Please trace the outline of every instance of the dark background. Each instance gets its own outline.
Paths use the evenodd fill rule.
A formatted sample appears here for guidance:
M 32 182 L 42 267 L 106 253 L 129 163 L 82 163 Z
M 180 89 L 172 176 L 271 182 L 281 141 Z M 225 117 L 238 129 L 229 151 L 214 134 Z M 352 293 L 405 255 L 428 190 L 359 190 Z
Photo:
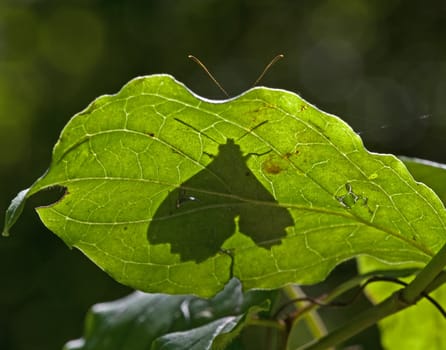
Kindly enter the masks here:
M 29 186 L 49 166 L 51 150 L 61 130 L 71 116 L 83 109 L 97 96 L 116 92 L 128 81 L 136 76 L 157 73 L 170 73 L 198 94 L 210 98 L 225 97 L 197 65 L 186 58 L 189 53 L 201 58 L 229 93 L 234 96 L 249 88 L 267 63 L 279 52 L 286 57 L 268 72 L 261 85 L 294 91 L 322 109 L 340 116 L 361 133 L 369 150 L 409 155 L 445 163 L 446 97 L 446 1 L 434 2 L 335 0 L 276 1 L 256 0 L 170 0 L 148 1 L 86 0 L 69 1 L 30 0 L 0 0 L 0 213 L 4 211 L 18 191 Z M 128 289 L 118 285 L 78 252 L 69 250 L 57 237 L 44 228 L 31 208 L 45 199 L 32 199 L 9 239 L 0 239 L 0 349 L 60 349 L 64 342 L 81 335 L 83 315 L 92 303 L 116 298 L 127 293 Z M 338 274 L 348 273 L 341 269 Z

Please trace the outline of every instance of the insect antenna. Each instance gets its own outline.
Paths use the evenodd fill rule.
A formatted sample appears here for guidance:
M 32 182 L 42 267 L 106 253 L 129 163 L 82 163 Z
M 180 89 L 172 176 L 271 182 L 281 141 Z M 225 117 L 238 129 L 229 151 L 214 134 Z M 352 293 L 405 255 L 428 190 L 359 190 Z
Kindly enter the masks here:
M 196 57 L 192 55 L 188 55 L 188 58 L 192 60 L 202 68 L 208 76 L 217 86 L 224 94 L 225 96 L 229 98 L 230 97 L 226 90 L 225 90 L 217 80 L 210 72 L 206 66 Z M 252 86 L 256 86 L 261 80 L 265 75 L 268 70 L 279 60 L 284 58 L 284 54 L 278 54 L 270 61 L 259 76 L 252 85 Z
M 214 77 L 203 63 L 196 57 L 192 55 L 188 55 L 188 57 L 200 66 L 210 78 L 217 86 L 228 98 L 230 97 L 228 93 L 226 91 L 221 85 Z
M 279 54 L 275 56 L 264 69 L 260 75 L 254 83 L 253 86 L 256 86 L 270 68 L 272 66 L 278 61 L 283 58 L 284 58 L 284 56 L 283 54 Z
M 261 126 L 267 123 L 268 121 L 269 120 L 265 120 L 261 122 L 255 126 L 248 130 L 246 132 L 236 139 L 236 141 L 238 141 L 244 137 L 248 134 L 249 134 L 256 129 Z

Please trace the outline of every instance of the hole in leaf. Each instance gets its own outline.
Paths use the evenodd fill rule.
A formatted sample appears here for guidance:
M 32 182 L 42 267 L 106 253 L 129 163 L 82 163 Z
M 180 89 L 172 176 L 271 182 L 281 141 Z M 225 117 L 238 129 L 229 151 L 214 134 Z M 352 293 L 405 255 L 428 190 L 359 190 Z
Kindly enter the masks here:
M 32 202 L 33 202 L 32 206 L 37 206 L 42 207 L 47 206 L 51 206 L 62 200 L 68 193 L 68 189 L 63 186 L 57 185 L 45 188 L 32 196 Z

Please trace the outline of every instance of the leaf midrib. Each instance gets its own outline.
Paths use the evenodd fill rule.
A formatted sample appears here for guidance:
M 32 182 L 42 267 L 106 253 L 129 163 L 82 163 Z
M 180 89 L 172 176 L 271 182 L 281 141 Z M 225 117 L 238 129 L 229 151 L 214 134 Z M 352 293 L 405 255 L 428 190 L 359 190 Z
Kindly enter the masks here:
M 363 219 L 353 214 L 342 209 L 342 211 L 331 210 L 326 208 L 316 207 L 311 207 L 289 203 L 279 203 L 255 200 L 241 197 L 233 194 L 209 191 L 188 187 L 180 186 L 183 188 L 206 194 L 213 195 L 236 200 L 240 202 L 290 209 L 302 210 L 303 211 L 320 213 L 333 216 L 342 217 L 385 233 L 403 241 L 413 247 L 430 256 L 434 255 L 432 251 L 423 245 L 404 236 L 393 230 L 377 225 L 372 222 Z M 56 186 L 64 186 L 74 182 L 93 181 L 99 181 L 103 182 L 107 181 L 138 182 L 155 183 L 168 186 L 174 188 L 178 188 L 179 184 L 172 184 L 156 180 L 128 178 L 101 178 L 89 177 L 87 178 L 72 179 L 51 184 L 48 184 L 38 190 L 42 190 Z M 144 223 L 152 222 L 151 218 L 143 220 L 139 220 L 120 222 L 95 222 L 83 221 L 70 217 L 70 220 L 83 224 L 90 225 L 109 225 L 111 226 L 118 225 Z M 68 216 L 52 208 L 51 209 L 63 217 L 69 218 Z M 209 207 L 201 207 L 201 210 L 209 209 Z M 225 207 L 231 204 L 225 204 L 220 207 Z M 186 210 L 184 214 L 189 213 Z

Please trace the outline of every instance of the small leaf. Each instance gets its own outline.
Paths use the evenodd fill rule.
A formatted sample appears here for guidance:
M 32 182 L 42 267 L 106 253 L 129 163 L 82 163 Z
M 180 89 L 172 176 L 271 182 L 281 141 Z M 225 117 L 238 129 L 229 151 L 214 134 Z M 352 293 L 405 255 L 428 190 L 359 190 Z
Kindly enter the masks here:
M 38 213 L 45 225 L 71 246 L 77 247 L 118 281 L 141 290 L 171 293 L 193 293 L 205 296 L 214 295 L 234 275 L 242 281 L 245 288 L 277 288 L 289 283 L 311 284 L 320 281 L 340 262 L 359 255 L 369 255 L 392 263 L 417 262 L 425 264 L 446 241 L 446 214 L 443 204 L 430 188 L 415 181 L 402 162 L 393 156 L 374 154 L 365 150 L 359 136 L 339 118 L 322 112 L 293 93 L 265 88 L 256 88 L 228 101 L 211 101 L 198 97 L 167 74 L 133 79 L 116 95 L 100 97 L 85 110 L 72 118 L 63 131 L 55 147 L 49 171 L 32 186 L 26 197 L 45 188 L 59 186 L 66 188 L 65 196 L 53 205 L 39 208 Z
M 232 279 L 224 289 L 212 299 L 208 300 L 188 295 L 181 295 L 149 294 L 137 292 L 118 300 L 93 306 L 86 318 L 84 337 L 70 342 L 65 345 L 65 350 L 122 350 L 126 349 L 137 350 L 155 349 L 161 347 L 165 349 L 208 349 L 215 343 L 220 345 L 228 343 L 242 328 L 247 315 L 254 310 L 268 310 L 271 292 L 252 292 L 242 293 L 242 289 L 239 281 Z
M 181 349 L 188 350 L 206 350 L 211 349 L 214 341 L 216 337 L 230 332 L 234 330 L 241 318 L 241 317 L 228 316 L 217 320 L 205 325 L 189 331 L 172 333 L 157 339 L 154 343 L 152 349 L 157 350 L 161 349 L 166 350 L 177 350 Z M 219 349 L 224 349 L 224 347 L 219 347 Z

